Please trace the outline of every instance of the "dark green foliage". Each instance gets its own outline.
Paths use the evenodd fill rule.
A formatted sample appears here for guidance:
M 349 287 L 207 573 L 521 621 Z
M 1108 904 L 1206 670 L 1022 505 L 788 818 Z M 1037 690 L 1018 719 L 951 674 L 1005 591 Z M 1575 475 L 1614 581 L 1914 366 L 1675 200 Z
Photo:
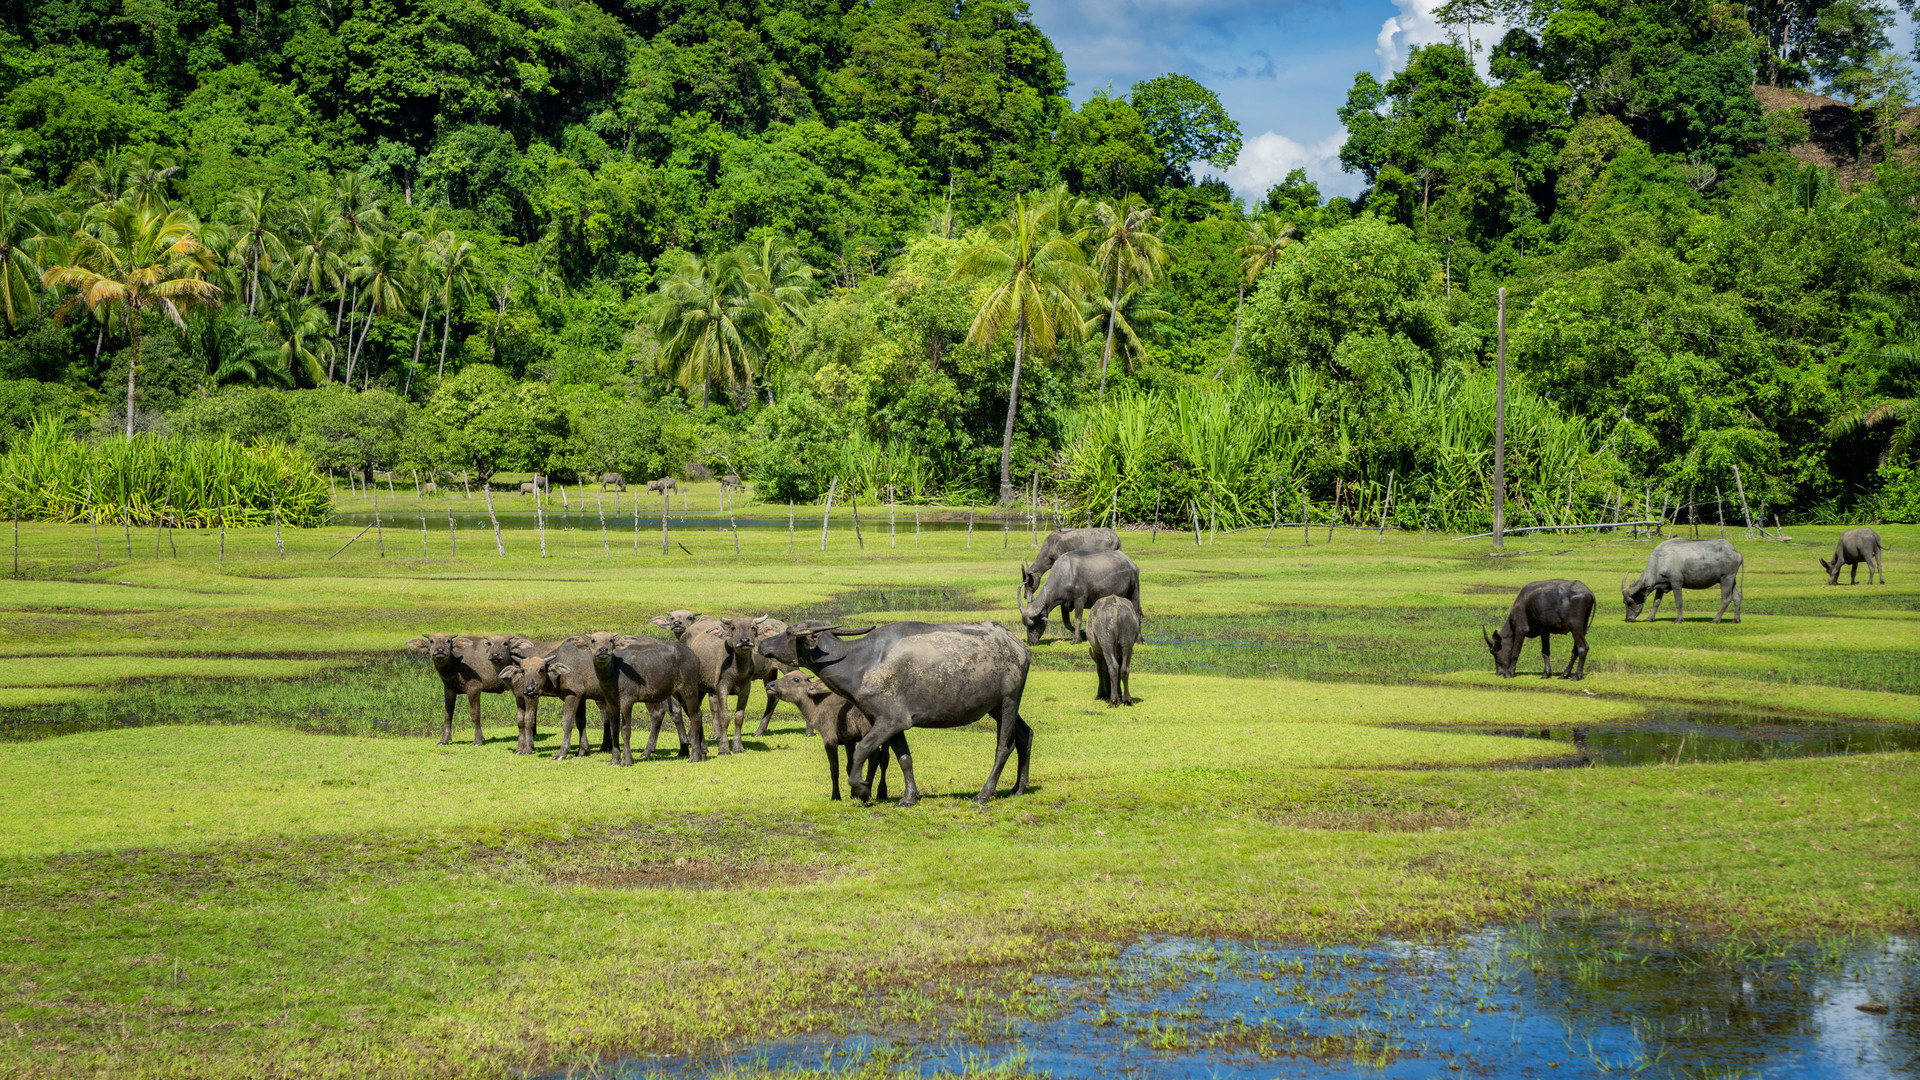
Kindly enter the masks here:
M 1186 75 L 1168 74 L 1133 86 L 1130 102 L 1143 119 L 1146 133 L 1161 155 L 1164 182 L 1180 186 L 1192 185 L 1191 163 L 1202 160 L 1224 171 L 1234 164 L 1242 144 L 1241 132 L 1213 92 Z

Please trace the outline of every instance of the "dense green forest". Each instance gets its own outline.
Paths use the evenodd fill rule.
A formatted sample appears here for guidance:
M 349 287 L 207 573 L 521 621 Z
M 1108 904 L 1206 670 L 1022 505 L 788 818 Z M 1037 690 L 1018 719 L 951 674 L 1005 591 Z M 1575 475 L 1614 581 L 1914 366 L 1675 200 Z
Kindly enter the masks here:
M 0 21 L 0 449 L 25 444 L 38 416 L 99 441 L 140 432 L 296 445 L 329 469 L 656 475 L 709 468 L 746 474 L 767 498 L 817 498 L 835 475 L 854 490 L 960 502 L 1033 490 L 1132 519 L 1203 514 L 1249 523 L 1302 499 L 1370 514 L 1392 478 L 1399 519 L 1474 524 L 1487 510 L 1496 290 L 1505 287 L 1515 395 L 1513 469 L 1522 518 L 1731 493 L 1737 466 L 1748 500 L 1794 517 L 1920 519 L 1914 399 L 1920 383 L 1920 194 L 1907 63 L 1888 49 L 1889 9 L 1870 0 L 1747 5 L 1635 0 L 1454 0 L 1440 11 L 1457 40 L 1419 49 L 1392 78 L 1354 77 L 1340 161 L 1368 185 L 1359 199 L 1327 198 L 1299 171 L 1248 206 L 1207 172 L 1233 164 L 1242 135 L 1210 91 L 1175 74 L 1071 104 L 1063 59 L 1017 0 L 765 0 L 755 3 L 499 0 L 12 0 Z M 1843 96 L 1838 127 L 1795 105 L 1765 107 L 1755 87 Z

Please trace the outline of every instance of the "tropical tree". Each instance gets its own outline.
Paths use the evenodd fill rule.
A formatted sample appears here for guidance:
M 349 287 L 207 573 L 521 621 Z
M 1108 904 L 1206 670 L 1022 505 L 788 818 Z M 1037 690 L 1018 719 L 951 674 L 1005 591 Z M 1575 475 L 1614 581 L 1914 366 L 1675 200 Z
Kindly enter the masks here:
M 0 175 L 0 309 L 11 327 L 22 317 L 39 311 L 41 268 L 34 258 L 42 246 L 40 242 L 45 230 L 51 227 L 51 213 L 44 197 L 28 191 L 9 176 Z
M 1050 352 L 1061 335 L 1077 339 L 1083 326 L 1075 300 L 1092 282 L 1082 250 L 1072 239 L 1048 227 L 1048 213 L 1044 207 L 1030 207 L 1024 197 L 1016 197 L 1008 215 L 993 227 L 990 239 L 967 249 L 956 264 L 955 275 L 981 278 L 991 285 L 968 328 L 967 341 L 986 350 L 1001 333 L 1012 332 L 1014 355 L 1001 459 L 1000 501 L 1012 500 L 1011 445 L 1018 404 L 1019 382 L 1029 339 L 1043 352 Z
M 1117 205 L 1101 201 L 1094 209 L 1095 224 L 1089 227 L 1092 239 L 1097 241 L 1090 261 L 1108 295 L 1103 310 L 1118 311 L 1123 291 L 1153 280 L 1158 270 L 1166 264 L 1170 253 L 1156 230 L 1164 226 L 1151 207 L 1131 196 Z M 1099 396 L 1103 399 L 1108 367 L 1113 350 L 1117 320 L 1103 317 L 1105 331 L 1100 368 Z
M 132 338 L 128 369 L 126 435 L 133 436 L 142 324 L 148 313 L 160 313 L 185 331 L 184 313 L 203 304 L 218 302 L 220 290 L 202 276 L 213 267 L 216 255 L 197 239 L 194 219 L 184 210 L 164 210 L 154 205 L 120 202 L 98 217 L 93 230 L 76 233 L 65 264 L 50 267 L 41 277 L 46 288 L 71 290 L 59 309 L 61 316 L 81 307 L 96 313 L 118 313 Z
M 303 299 L 338 286 L 345 266 L 341 253 L 344 235 L 342 219 L 326 197 L 316 196 L 295 202 L 289 218 L 285 236 L 292 265 L 289 287 L 297 282 Z
M 297 374 L 304 374 L 313 385 L 318 386 L 326 381 L 326 370 L 332 359 L 334 348 L 327 318 L 321 308 L 309 299 L 283 292 L 269 300 L 262 316 L 268 329 L 278 341 L 277 358 L 279 370 L 284 371 L 291 382 Z
M 1097 297 L 1086 305 L 1088 314 L 1082 330 L 1087 333 L 1101 332 L 1105 334 L 1110 350 L 1117 338 L 1120 348 L 1120 355 L 1129 374 L 1133 371 L 1135 361 L 1145 362 L 1146 353 L 1142 338 L 1159 343 L 1165 337 L 1158 325 L 1174 318 L 1171 313 L 1153 306 L 1147 293 L 1140 289 L 1132 289 L 1116 297 Z
M 333 195 L 334 210 L 337 216 L 342 246 L 347 252 L 357 254 L 366 242 L 383 231 L 386 223 L 383 206 L 371 185 L 355 172 L 344 172 L 337 178 Z M 350 281 L 350 275 L 343 272 L 340 277 L 335 300 L 335 340 L 340 336 L 342 317 L 358 311 L 359 283 Z M 352 301 L 348 301 L 348 285 L 352 283 Z M 351 322 L 348 326 L 348 343 L 352 343 Z
M 448 231 L 440 231 L 426 247 L 427 258 L 434 271 L 438 299 L 443 311 L 443 321 L 437 373 L 441 379 L 445 376 L 445 363 L 450 335 L 451 315 L 456 296 L 463 300 L 471 296 L 481 275 L 472 244 Z
M 259 279 L 263 269 L 271 274 L 275 266 L 288 260 L 288 252 L 282 239 L 269 222 L 272 210 L 269 197 L 261 189 L 247 189 L 237 193 L 230 204 L 234 221 L 226 257 L 238 262 L 242 268 L 248 315 L 256 314 L 259 297 Z
M 1882 462 L 1898 459 L 1920 442 L 1920 334 L 1904 342 L 1883 347 L 1880 357 L 1887 361 L 1882 377 L 1883 384 L 1888 386 L 1892 392 L 1877 394 L 1835 419 L 1827 428 L 1828 438 L 1839 438 L 1857 431 L 1886 425 L 1892 428 L 1891 436 L 1881 458 Z
M 750 287 L 767 295 L 782 318 L 795 325 L 805 323 L 805 311 L 811 300 L 818 271 L 804 261 L 795 247 L 768 235 L 746 251 Z
M 168 187 L 182 170 L 180 165 L 155 151 L 148 151 L 128 159 L 123 191 L 126 197 L 140 204 L 164 209 L 170 204 Z
M 411 260 L 403 239 L 392 233 L 381 233 L 370 238 L 362 245 L 345 276 L 354 284 L 356 296 L 365 299 L 367 312 L 365 322 L 357 341 L 350 338 L 345 380 L 349 385 L 374 320 L 406 309 L 405 276 Z
M 1245 242 L 1236 253 L 1242 256 L 1242 278 L 1240 282 L 1235 312 L 1234 336 L 1227 361 L 1215 374 L 1216 381 L 1237 354 L 1241 338 L 1241 317 L 1248 285 L 1255 284 L 1268 267 L 1274 264 L 1284 250 L 1292 244 L 1295 226 L 1274 213 L 1264 213 L 1246 225 Z
M 753 287 L 750 259 L 741 251 L 732 251 L 704 260 L 689 253 L 675 264 L 653 300 L 653 333 L 661 345 L 660 366 L 689 391 L 698 383 L 705 403 L 710 385 L 717 379 L 731 390 L 750 384 L 772 320 L 780 315 L 772 294 Z

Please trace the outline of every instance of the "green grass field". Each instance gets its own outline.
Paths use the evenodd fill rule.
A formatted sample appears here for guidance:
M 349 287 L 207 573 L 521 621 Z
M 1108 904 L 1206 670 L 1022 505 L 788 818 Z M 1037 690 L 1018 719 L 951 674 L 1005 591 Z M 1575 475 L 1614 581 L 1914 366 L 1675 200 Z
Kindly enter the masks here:
M 657 517 L 640 539 L 550 522 L 546 560 L 532 532 L 461 531 L 451 558 L 443 500 L 427 500 L 425 538 L 405 491 L 382 502 L 383 526 L 329 559 L 359 528 L 287 532 L 284 558 L 268 531 L 190 533 L 156 536 L 85 527 L 20 525 L 20 574 L 0 589 L 0 934 L 5 936 L 0 1072 L 24 1077 L 503 1076 L 605 1063 L 624 1054 L 694 1050 L 861 1022 L 917 1023 L 959 1000 L 978 1024 L 1025 1001 L 1033 972 L 1066 968 L 1150 932 L 1319 940 L 1444 933 L 1548 910 L 1628 911 L 1779 940 L 1920 928 L 1920 772 L 1911 753 L 1731 764 L 1582 769 L 1500 768 L 1560 753 L 1553 743 L 1400 726 L 1624 724 L 1666 705 L 1772 712 L 1861 723 L 1920 723 L 1920 528 L 1884 527 L 1893 585 L 1828 588 L 1818 565 L 1839 529 L 1788 528 L 1795 542 L 1748 541 L 1745 622 L 1712 626 L 1710 593 L 1694 594 L 1685 625 L 1623 623 L 1617 585 L 1651 546 L 1622 536 L 1517 539 L 1496 559 L 1483 542 L 1353 531 L 1233 533 L 1196 547 L 1192 533 L 1127 534 L 1142 571 L 1148 641 L 1136 654 L 1132 710 L 1096 703 L 1086 650 L 1050 636 L 1037 650 L 1023 711 L 1036 730 L 1031 795 L 972 803 L 992 753 L 989 727 L 911 734 L 925 801 L 911 810 L 828 802 L 823 756 L 786 705 L 748 754 L 692 765 L 665 755 L 619 770 L 602 755 L 556 763 L 557 716 L 548 704 L 537 757 L 514 757 L 510 701 L 487 698 L 487 746 L 438 746 L 438 680 L 402 644 L 422 630 L 637 631 L 668 608 L 870 619 L 1013 619 L 1014 582 L 1032 534 L 981 518 L 974 532 L 887 533 L 885 511 L 861 507 L 864 551 L 838 509 L 822 554 L 819 527 L 744 529 L 678 529 L 663 557 Z M 1514 681 L 1496 679 L 1477 633 L 1528 579 L 1582 578 L 1601 598 L 1585 682 L 1542 682 L 1532 644 Z M 694 511 L 712 517 L 713 493 L 693 490 Z

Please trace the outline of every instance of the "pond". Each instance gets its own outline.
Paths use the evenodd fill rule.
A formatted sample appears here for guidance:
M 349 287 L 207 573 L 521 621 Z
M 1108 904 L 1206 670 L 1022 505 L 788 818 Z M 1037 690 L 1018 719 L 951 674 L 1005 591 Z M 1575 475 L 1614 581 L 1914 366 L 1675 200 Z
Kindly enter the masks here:
M 787 517 L 740 516 L 731 524 L 725 515 L 708 511 L 693 515 L 670 514 L 669 530 L 728 531 L 736 525 L 743 530 L 787 530 Z M 544 526 L 551 534 L 570 529 L 598 535 L 601 519 L 594 509 L 554 512 L 544 514 Z M 381 527 L 393 530 L 420 530 L 423 510 L 402 501 L 395 510 L 381 509 Z M 543 520 L 529 510 L 498 510 L 496 514 L 502 531 L 536 531 Z M 462 509 L 451 513 L 454 528 L 461 533 L 491 531 L 492 525 L 486 512 Z M 632 512 L 617 513 L 609 505 L 605 520 L 607 531 L 617 540 L 631 537 L 636 528 Z M 449 526 L 448 504 L 428 505 L 424 511 L 425 529 L 444 535 Z M 884 509 L 876 516 L 863 509 L 860 521 L 861 531 L 870 539 L 887 536 L 888 522 Z M 332 526 L 360 528 L 375 522 L 371 510 L 336 513 L 331 521 Z M 657 510 L 651 515 L 641 513 L 638 523 L 641 545 L 658 541 L 661 524 Z M 928 517 L 917 525 L 924 532 L 966 532 L 967 520 L 934 520 Z M 852 518 L 837 507 L 829 525 L 833 535 L 853 532 Z M 899 537 L 910 537 L 916 528 L 910 509 L 896 516 L 893 527 Z M 972 526 L 977 533 L 999 535 L 999 523 L 982 513 Z M 794 522 L 796 536 L 819 535 L 821 524 L 818 518 Z M 1009 531 L 1021 536 L 1023 545 L 1028 532 L 1024 521 L 1009 524 Z
M 1897 751 L 1920 751 L 1920 726 L 1859 723 L 1802 718 L 1740 710 L 1662 707 L 1629 724 L 1601 726 L 1518 727 L 1514 725 L 1423 727 L 1419 730 L 1495 735 L 1563 743 L 1567 755 L 1538 763 L 1533 767 L 1606 766 L 1713 763 L 1830 756 Z
M 1409 1078 L 1460 1075 L 1726 1077 L 1894 1077 L 1920 1074 L 1920 952 L 1908 938 L 1767 945 L 1623 920 L 1562 917 L 1470 933 L 1439 942 L 1388 939 L 1375 944 L 1324 947 L 1181 938 L 1144 939 L 1078 977 L 1035 979 L 1025 1011 L 989 1021 L 949 1005 L 933 1021 L 895 1030 L 858 1030 L 788 1039 L 704 1056 L 631 1058 L 611 1070 L 619 1077 L 688 1077 L 741 1068 L 842 1070 L 883 1060 L 892 1072 L 959 1073 L 991 1065 L 1060 1077 L 1109 1080 L 1116 1075 L 1215 1079 L 1287 1076 Z M 953 988 L 935 985 L 928 998 L 952 1003 Z

